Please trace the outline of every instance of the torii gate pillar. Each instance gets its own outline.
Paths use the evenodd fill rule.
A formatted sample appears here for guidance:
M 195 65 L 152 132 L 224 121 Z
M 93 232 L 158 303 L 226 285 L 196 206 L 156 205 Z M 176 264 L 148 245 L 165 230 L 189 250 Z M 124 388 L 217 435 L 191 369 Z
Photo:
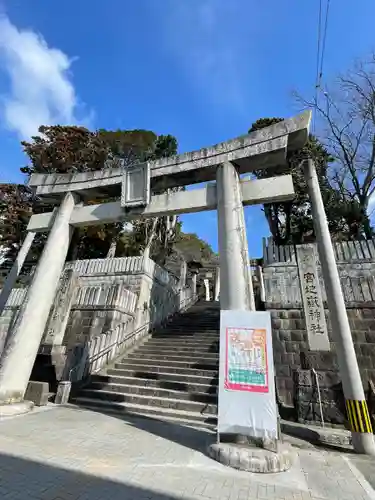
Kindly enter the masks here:
M 69 223 L 72 212 L 78 199 L 74 193 L 67 193 L 55 215 L 52 228 L 37 267 L 25 301 L 13 328 L 12 334 L 6 345 L 1 359 L 0 374 L 0 418 L 9 414 L 21 413 L 29 410 L 30 402 L 22 401 L 27 386 L 44 329 L 54 298 L 56 290 L 65 261 L 71 239 L 72 229 Z
M 220 257 L 220 307 L 224 310 L 255 310 L 255 304 L 249 262 L 247 241 L 239 176 L 235 166 L 227 162 L 217 167 L 217 198 L 219 253 Z

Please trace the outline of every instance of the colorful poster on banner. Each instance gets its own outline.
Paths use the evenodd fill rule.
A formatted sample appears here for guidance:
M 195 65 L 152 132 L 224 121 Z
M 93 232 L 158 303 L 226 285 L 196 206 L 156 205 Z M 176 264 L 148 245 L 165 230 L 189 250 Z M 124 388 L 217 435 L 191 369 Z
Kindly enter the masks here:
M 267 338 L 266 329 L 234 328 L 226 328 L 226 348 L 225 371 L 224 388 L 228 390 L 266 393 L 269 391 L 268 376 L 267 343 Z

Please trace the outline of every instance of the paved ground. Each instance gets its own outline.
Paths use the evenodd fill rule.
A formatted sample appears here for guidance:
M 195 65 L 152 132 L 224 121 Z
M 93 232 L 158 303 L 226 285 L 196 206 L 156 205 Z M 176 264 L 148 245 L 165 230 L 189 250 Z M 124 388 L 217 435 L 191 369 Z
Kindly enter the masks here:
M 197 499 L 237 500 L 258 499 L 311 500 L 315 499 L 344 500 L 375 499 L 374 491 L 365 480 L 363 474 L 375 481 L 375 470 L 371 460 L 310 449 L 296 449 L 297 457 L 294 467 L 286 473 L 266 475 L 242 473 L 225 467 L 207 458 L 203 452 L 213 436 L 204 431 L 191 429 L 144 419 L 123 420 L 116 417 L 74 408 L 52 407 L 23 416 L 0 421 L 0 498 L 6 500 L 138 500 L 149 499 L 158 500 Z

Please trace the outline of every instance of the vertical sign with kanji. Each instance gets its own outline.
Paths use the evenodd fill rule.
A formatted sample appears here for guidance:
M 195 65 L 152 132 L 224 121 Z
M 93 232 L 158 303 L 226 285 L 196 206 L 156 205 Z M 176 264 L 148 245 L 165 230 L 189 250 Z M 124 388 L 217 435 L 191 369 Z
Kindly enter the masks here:
M 297 258 L 300 280 L 302 301 L 303 303 L 309 347 L 310 350 L 330 350 L 330 345 L 325 317 L 321 286 L 320 285 L 316 260 L 315 247 L 311 244 L 296 245 Z

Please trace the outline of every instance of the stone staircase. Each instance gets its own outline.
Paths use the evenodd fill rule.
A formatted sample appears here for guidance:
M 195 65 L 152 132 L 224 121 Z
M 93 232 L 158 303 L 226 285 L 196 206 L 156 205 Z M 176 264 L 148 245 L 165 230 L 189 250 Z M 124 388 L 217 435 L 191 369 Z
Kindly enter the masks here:
M 217 390 L 218 378 L 220 309 L 217 303 L 199 302 L 187 311 L 174 318 L 166 327 L 153 334 L 147 341 L 110 367 L 102 374 L 92 376 L 89 384 L 83 388 L 71 399 L 72 403 L 98 411 L 147 416 L 183 424 L 207 427 L 215 427 L 217 419 Z

